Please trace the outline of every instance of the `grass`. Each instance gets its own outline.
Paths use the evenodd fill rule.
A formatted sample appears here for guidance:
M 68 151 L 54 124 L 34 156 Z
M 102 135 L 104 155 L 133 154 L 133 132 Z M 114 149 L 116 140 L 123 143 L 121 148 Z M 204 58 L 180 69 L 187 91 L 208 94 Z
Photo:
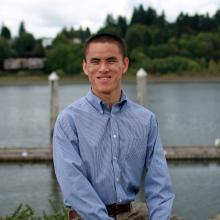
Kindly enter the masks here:
M 63 206 L 58 208 L 50 201 L 49 201 L 52 207 L 53 211 L 53 213 L 52 214 L 48 214 L 44 211 L 42 215 L 43 216 L 37 216 L 34 209 L 28 205 L 20 204 L 14 212 L 14 213 L 8 216 L 2 217 L 0 217 L 0 220 L 66 220 L 67 218 L 67 211 L 65 207 Z

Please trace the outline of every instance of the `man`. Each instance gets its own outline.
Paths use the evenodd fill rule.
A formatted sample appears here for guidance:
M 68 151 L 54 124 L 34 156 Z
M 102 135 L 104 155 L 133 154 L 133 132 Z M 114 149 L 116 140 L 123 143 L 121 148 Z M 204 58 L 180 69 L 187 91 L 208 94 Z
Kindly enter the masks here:
M 116 219 L 120 220 L 133 219 L 167 220 L 169 220 L 174 196 L 171 187 L 171 183 L 165 158 L 159 135 L 158 126 L 155 116 L 152 112 L 128 99 L 122 90 L 121 85 L 121 79 L 123 74 L 128 70 L 129 60 L 125 55 L 125 47 L 121 39 L 113 35 L 107 34 L 99 34 L 92 37 L 86 42 L 85 47 L 83 65 L 83 70 L 88 77 L 91 84 L 91 89 L 85 97 L 83 97 L 66 108 L 58 117 L 54 130 L 53 147 L 53 151 L 55 170 L 57 178 L 64 196 L 65 205 L 71 209 L 69 214 L 71 219 L 98 220 L 109 220 Z M 134 201 L 141 185 L 143 174 L 145 171 L 144 188 L 147 207 L 143 208 Z

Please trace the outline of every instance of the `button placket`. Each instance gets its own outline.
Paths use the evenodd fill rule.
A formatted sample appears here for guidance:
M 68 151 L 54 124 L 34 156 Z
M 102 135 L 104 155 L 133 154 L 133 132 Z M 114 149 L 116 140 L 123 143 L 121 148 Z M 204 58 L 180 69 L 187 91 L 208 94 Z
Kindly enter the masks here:
M 120 183 L 119 185 L 120 179 L 120 170 L 118 162 L 118 155 L 119 141 L 118 130 L 117 121 L 115 115 L 112 114 L 111 117 L 111 121 L 112 129 L 111 134 L 112 132 L 112 151 L 113 165 L 114 169 L 115 183 L 117 197 L 117 201 L 119 201 L 120 197 L 119 189 L 120 187 Z

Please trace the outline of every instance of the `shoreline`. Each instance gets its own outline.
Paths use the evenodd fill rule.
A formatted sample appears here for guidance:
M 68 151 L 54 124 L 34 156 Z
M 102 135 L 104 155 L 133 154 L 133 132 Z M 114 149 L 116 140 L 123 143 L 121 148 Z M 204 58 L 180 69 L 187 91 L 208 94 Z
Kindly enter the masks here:
M 149 75 L 146 80 L 150 83 L 220 83 L 220 76 L 202 76 L 204 77 L 198 76 L 178 76 L 174 75 L 156 76 Z M 44 76 L 41 75 L 37 76 L 4 76 L 0 77 L 0 86 L 17 85 L 44 85 L 48 84 L 48 76 L 46 75 Z M 89 83 L 88 79 L 84 76 L 82 75 L 78 75 L 76 76 L 68 76 L 60 77 L 59 83 L 62 85 L 71 84 L 78 84 L 83 83 L 81 84 Z M 122 80 L 122 83 L 135 83 L 136 81 L 136 76 L 130 75 L 125 75 Z

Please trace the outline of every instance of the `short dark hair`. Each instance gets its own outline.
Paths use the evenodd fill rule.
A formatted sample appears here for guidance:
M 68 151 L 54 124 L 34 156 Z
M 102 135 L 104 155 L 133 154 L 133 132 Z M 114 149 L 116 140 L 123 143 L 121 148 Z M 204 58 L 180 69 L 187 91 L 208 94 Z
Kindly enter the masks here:
M 86 54 L 89 46 L 91 43 L 105 43 L 107 42 L 112 43 L 116 43 L 118 46 L 123 57 L 127 56 L 126 55 L 126 50 L 124 41 L 119 37 L 115 35 L 107 33 L 101 33 L 93 35 L 85 42 L 84 49 L 84 59 L 86 58 Z

